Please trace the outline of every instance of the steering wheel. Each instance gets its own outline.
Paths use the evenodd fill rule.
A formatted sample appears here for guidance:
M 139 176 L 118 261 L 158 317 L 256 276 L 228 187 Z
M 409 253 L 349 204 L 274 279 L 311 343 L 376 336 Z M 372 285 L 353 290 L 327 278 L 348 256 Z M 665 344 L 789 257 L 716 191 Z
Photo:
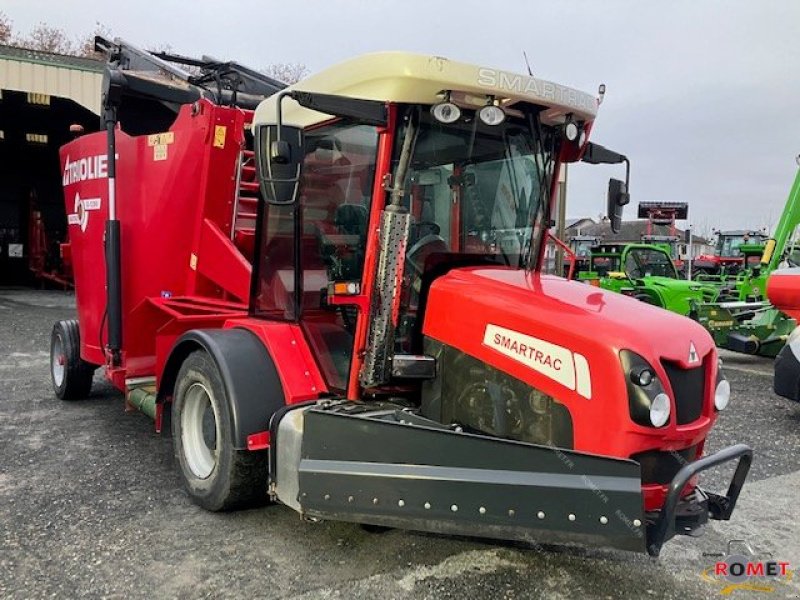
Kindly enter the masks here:
M 423 272 L 425 255 L 424 249 L 429 246 L 428 251 L 431 252 L 437 249 L 432 246 L 435 244 L 446 250 L 446 242 L 440 235 L 433 233 L 429 233 L 418 240 L 406 251 L 407 259 L 415 268 L 420 275 Z M 420 262 L 418 258 L 422 259 Z

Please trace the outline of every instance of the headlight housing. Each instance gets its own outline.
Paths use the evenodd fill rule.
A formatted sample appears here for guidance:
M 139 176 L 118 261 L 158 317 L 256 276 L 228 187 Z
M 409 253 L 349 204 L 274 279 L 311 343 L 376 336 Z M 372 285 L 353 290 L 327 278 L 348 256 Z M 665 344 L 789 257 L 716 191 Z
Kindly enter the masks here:
M 629 404 L 630 417 L 635 423 L 648 427 L 662 427 L 668 424 L 671 416 L 672 402 L 652 366 L 641 356 L 628 350 L 621 350 L 620 355 L 620 360 L 623 371 L 626 376 L 626 382 Z
M 714 405 L 717 411 L 722 411 L 729 405 L 731 389 L 729 383 L 722 371 L 722 364 L 720 359 L 717 374 L 714 398 Z
M 671 403 L 668 395 L 664 392 L 660 392 L 652 400 L 649 413 L 650 423 L 655 427 L 662 427 L 668 423 L 671 411 Z

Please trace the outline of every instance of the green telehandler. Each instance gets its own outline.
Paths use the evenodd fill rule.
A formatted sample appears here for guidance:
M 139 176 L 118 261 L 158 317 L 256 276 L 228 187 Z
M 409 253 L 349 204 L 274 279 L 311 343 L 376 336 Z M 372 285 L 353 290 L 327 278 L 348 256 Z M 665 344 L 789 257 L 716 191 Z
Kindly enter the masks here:
M 717 286 L 681 279 L 667 248 L 656 244 L 601 244 L 592 250 L 590 270 L 578 274 L 578 279 L 601 288 L 623 294 L 686 316 L 691 316 L 693 305 L 719 301 L 721 291 Z

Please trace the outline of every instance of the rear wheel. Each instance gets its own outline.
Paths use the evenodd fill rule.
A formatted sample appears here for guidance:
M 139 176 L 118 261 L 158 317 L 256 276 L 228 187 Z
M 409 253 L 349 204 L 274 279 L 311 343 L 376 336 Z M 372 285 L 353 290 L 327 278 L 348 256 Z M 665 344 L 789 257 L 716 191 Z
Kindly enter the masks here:
M 173 400 L 172 427 L 175 452 L 185 486 L 193 502 L 210 511 L 230 510 L 266 501 L 268 465 L 267 451 L 253 452 L 235 449 L 233 444 L 230 408 L 223 379 L 214 360 L 205 351 L 195 351 L 186 358 L 178 374 Z
M 50 363 L 51 380 L 55 395 L 61 400 L 73 400 L 85 398 L 90 394 L 93 376 L 96 366 L 84 361 L 80 355 L 80 335 L 77 320 L 65 320 L 56 322 L 53 328 L 51 336 Z

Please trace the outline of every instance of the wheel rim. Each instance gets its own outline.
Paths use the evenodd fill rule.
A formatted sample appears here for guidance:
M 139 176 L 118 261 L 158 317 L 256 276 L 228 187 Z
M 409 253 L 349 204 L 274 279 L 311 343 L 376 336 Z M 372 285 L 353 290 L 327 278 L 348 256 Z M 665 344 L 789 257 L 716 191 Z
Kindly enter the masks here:
M 53 340 L 51 351 L 51 372 L 55 386 L 59 387 L 63 384 L 65 373 L 65 368 L 66 358 L 64 352 L 63 343 L 60 335 L 56 335 Z
M 183 453 L 188 467 L 194 476 L 200 479 L 206 479 L 213 473 L 218 457 L 217 441 L 219 437 L 218 422 L 210 391 L 201 383 L 195 382 L 187 390 L 181 420 Z

